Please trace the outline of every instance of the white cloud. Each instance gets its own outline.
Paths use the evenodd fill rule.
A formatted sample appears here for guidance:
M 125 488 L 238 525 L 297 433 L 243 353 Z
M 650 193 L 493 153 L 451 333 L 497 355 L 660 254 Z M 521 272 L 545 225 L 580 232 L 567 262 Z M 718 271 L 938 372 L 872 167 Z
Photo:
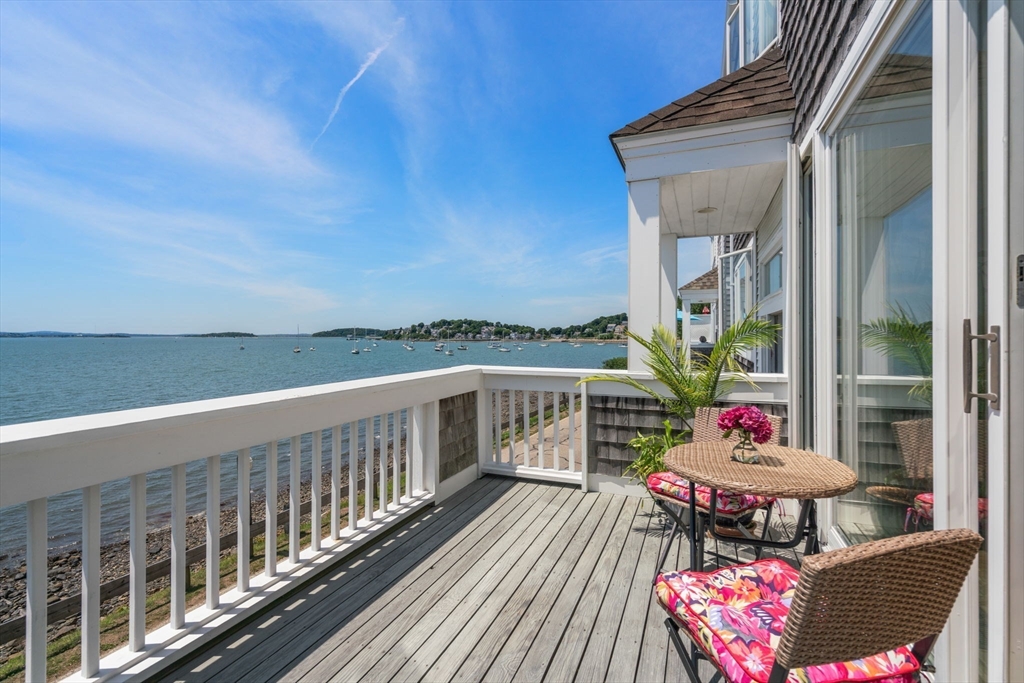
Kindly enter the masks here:
M 155 210 L 99 197 L 77 185 L 26 169 L 8 156 L 0 180 L 0 191 L 5 203 L 31 207 L 57 217 L 74 228 L 107 257 L 137 275 L 185 284 L 238 291 L 254 297 L 282 303 L 297 311 L 318 311 L 336 307 L 337 303 L 329 292 L 303 284 L 297 275 L 317 264 L 322 256 L 280 247 L 249 225 L 233 218 L 185 209 Z
M 201 46 L 173 43 L 178 53 L 165 54 L 165 46 L 147 44 L 149 34 L 162 26 L 151 21 L 144 30 L 131 22 L 135 11 L 146 11 L 140 6 L 124 6 L 74 30 L 61 25 L 58 18 L 40 18 L 48 8 L 4 2 L 0 26 L 0 81 L 3 85 L 0 119 L 4 126 L 41 134 L 64 133 L 114 142 L 123 146 L 274 175 L 312 175 L 320 172 L 284 116 L 248 94 L 217 63 L 219 55 L 203 54 Z

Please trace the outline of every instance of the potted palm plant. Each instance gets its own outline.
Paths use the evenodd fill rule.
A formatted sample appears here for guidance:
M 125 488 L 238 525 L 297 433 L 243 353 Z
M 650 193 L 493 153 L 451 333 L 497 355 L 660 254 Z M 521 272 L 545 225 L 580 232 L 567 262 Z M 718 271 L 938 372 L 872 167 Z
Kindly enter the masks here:
M 655 327 L 649 340 L 630 331 L 626 334 L 647 351 L 643 361 L 654 377 L 669 390 L 665 395 L 628 375 L 599 374 L 582 379 L 580 383 L 599 381 L 615 382 L 628 385 L 655 399 L 671 414 L 679 418 L 683 425 L 681 432 L 675 435 L 666 421 L 666 433 L 653 438 L 639 434 L 629 444 L 639 456 L 627 468 L 627 474 L 645 481 L 649 474 L 664 470 L 663 454 L 670 446 L 680 443 L 692 433 L 693 420 L 698 408 L 712 406 L 732 390 L 736 383 L 742 381 L 756 388 L 739 360 L 740 354 L 772 345 L 781 326 L 756 317 L 756 308 L 725 330 L 708 353 L 691 353 L 689 346 L 662 325 Z

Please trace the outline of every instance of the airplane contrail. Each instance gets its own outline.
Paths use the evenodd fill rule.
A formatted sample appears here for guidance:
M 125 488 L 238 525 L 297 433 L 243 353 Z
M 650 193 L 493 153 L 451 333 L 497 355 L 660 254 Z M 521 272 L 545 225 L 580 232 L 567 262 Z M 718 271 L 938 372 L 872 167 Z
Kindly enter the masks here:
M 328 119 L 320 133 L 315 138 L 310 147 L 311 152 L 315 145 L 328 129 L 335 117 L 346 94 L 389 45 L 397 33 L 397 30 L 386 39 L 384 43 L 368 54 L 366 58 L 355 75 L 340 91 L 333 109 Z

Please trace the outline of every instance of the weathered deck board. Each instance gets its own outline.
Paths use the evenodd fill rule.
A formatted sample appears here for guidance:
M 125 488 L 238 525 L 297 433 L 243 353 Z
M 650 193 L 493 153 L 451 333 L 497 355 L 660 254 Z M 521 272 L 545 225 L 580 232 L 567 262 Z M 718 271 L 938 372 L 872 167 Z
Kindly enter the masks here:
M 668 524 L 650 500 L 581 492 L 573 487 L 486 477 L 356 555 L 341 562 L 265 611 L 163 674 L 164 681 L 524 681 L 684 681 L 688 680 L 664 629 L 665 614 L 652 599 L 653 567 L 668 536 Z M 675 540 L 666 566 L 687 566 L 688 544 Z M 723 548 L 723 552 L 753 559 L 742 547 Z

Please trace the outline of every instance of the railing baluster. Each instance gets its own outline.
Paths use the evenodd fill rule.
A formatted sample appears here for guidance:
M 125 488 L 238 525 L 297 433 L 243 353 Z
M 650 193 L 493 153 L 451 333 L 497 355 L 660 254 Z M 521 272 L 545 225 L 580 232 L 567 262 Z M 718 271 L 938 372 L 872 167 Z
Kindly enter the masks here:
M 220 456 L 209 456 L 207 460 L 206 503 L 206 607 L 213 610 L 219 606 L 220 583 L 219 567 L 220 509 Z
M 314 553 L 321 549 L 322 499 L 321 490 L 322 468 L 322 433 L 321 429 L 315 429 L 312 436 L 311 481 L 311 549 Z
M 396 509 L 400 506 L 401 498 L 401 460 L 400 445 L 401 441 L 400 432 L 400 411 L 396 411 L 391 414 L 392 426 L 392 438 L 391 442 L 393 466 L 393 504 Z
M 490 399 L 494 404 L 495 411 L 490 422 L 490 431 L 494 440 L 490 447 L 490 462 L 498 463 L 502 462 L 502 394 L 501 390 L 495 390 L 490 391 Z
M 555 469 L 561 468 L 562 459 L 562 438 L 561 434 L 562 420 L 562 391 L 555 391 Z M 576 468 L 572 466 L 572 459 L 569 457 L 569 472 L 574 472 Z
M 537 393 L 538 419 L 538 466 L 543 469 L 545 466 L 544 435 L 545 429 L 545 406 L 546 393 L 542 391 Z
M 249 447 L 238 450 L 237 457 L 237 500 L 236 504 L 237 524 L 237 589 L 242 592 L 249 591 L 250 569 L 249 543 L 250 537 L 250 468 L 251 464 Z
M 101 486 L 97 484 L 82 489 L 82 499 L 83 521 L 81 567 L 82 574 L 81 587 L 81 673 L 84 678 L 94 677 L 99 670 L 100 648 L 99 636 L 100 612 L 100 522 Z
M 530 427 L 529 423 L 530 401 L 530 396 L 531 392 L 525 390 L 522 392 L 523 400 L 523 453 L 524 465 L 530 467 L 530 455 L 529 451 L 530 441 Z
M 379 470 L 380 474 L 379 489 L 379 509 L 382 515 L 386 514 L 388 510 L 387 468 L 387 413 L 379 415 Z
M 568 417 L 568 427 L 569 431 L 568 440 L 568 455 L 570 471 L 575 471 L 575 434 L 576 430 L 575 425 L 575 410 L 576 394 L 571 391 L 568 395 L 569 400 Z
M 509 436 L 508 452 L 509 456 L 509 464 L 515 466 L 515 447 L 514 434 L 516 421 L 515 400 L 515 390 L 506 390 L 508 422 Z
M 407 408 L 403 410 L 406 422 L 405 437 L 405 444 L 404 451 L 406 476 L 405 489 L 406 497 L 411 499 L 413 488 L 413 464 L 411 442 L 411 432 L 409 428 L 411 413 L 411 409 Z
M 364 518 L 367 523 L 372 523 L 374 516 L 374 475 L 373 440 L 374 420 L 372 417 L 362 420 L 365 426 L 364 433 L 364 477 L 365 481 L 364 508 Z
M 144 649 L 145 642 L 146 560 L 147 555 L 146 542 L 146 473 L 131 476 L 130 485 L 129 554 L 130 562 L 129 621 L 129 652 L 138 652 Z
M 266 462 L 265 519 L 265 541 L 264 560 L 265 564 L 264 573 L 267 578 L 276 576 L 277 562 L 277 496 L 278 486 L 277 479 L 278 469 L 277 458 L 278 444 L 275 440 L 267 443 L 266 448 Z
M 47 644 L 47 498 L 41 498 L 27 502 L 27 533 L 26 556 L 27 583 L 26 588 L 26 647 L 25 656 L 27 681 L 46 681 Z
M 340 540 L 340 485 L 341 449 L 340 445 L 342 429 L 341 425 L 335 425 L 332 430 L 331 473 L 331 538 L 335 541 Z
M 300 436 L 292 436 L 291 441 L 291 450 L 289 462 L 289 560 L 293 565 L 299 563 L 300 557 L 301 489 L 301 469 Z
M 357 485 L 358 471 L 358 421 L 354 421 L 349 424 L 348 451 L 348 472 L 349 476 L 348 499 L 348 524 L 350 531 L 355 532 L 358 527 L 358 489 Z
M 171 467 L 171 589 L 170 624 L 172 628 L 180 629 L 185 625 L 186 585 L 186 464 L 179 464 Z

